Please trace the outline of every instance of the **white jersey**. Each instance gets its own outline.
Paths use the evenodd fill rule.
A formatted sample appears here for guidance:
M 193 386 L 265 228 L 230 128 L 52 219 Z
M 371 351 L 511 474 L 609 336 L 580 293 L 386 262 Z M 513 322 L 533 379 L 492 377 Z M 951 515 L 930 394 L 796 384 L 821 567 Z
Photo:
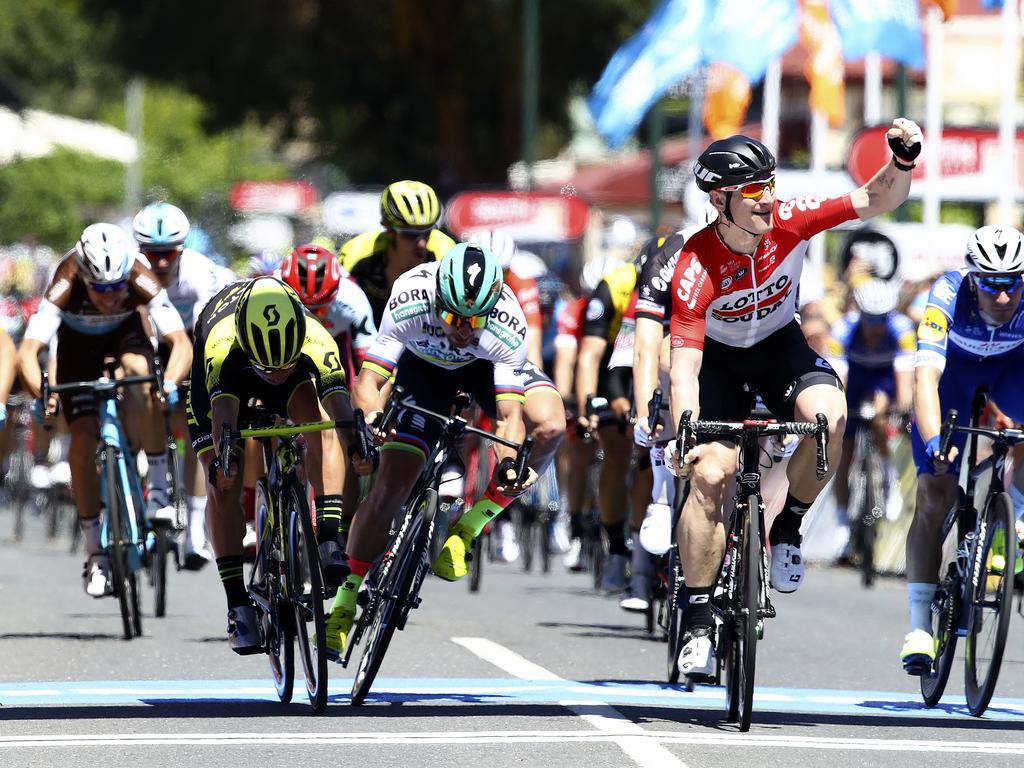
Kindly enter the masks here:
M 369 299 L 357 283 L 342 269 L 343 276 L 339 283 L 337 295 L 324 315 L 317 315 L 317 320 L 335 337 L 347 333 L 353 350 L 361 354 L 371 347 L 377 334 L 377 329 Z M 275 278 L 283 279 L 279 268 L 272 273 Z
M 212 296 L 225 286 L 238 279 L 229 269 L 219 266 L 203 254 L 193 249 L 184 248 L 177 260 L 177 273 L 174 279 L 166 288 L 169 299 L 179 314 L 186 329 L 191 331 L 203 308 Z M 139 254 L 138 258 L 147 266 L 151 266 L 145 255 Z
M 424 360 L 445 369 L 456 369 L 478 360 L 486 360 L 494 363 L 494 381 L 497 400 L 523 398 L 525 384 L 522 369 L 526 362 L 526 321 L 522 308 L 509 286 L 503 286 L 501 296 L 489 315 L 486 327 L 475 331 L 471 343 L 464 347 L 458 347 L 450 343 L 443 323 L 437 316 L 435 308 L 437 262 L 414 268 L 400 276 L 395 282 L 383 314 L 380 330 L 376 340 L 366 355 L 363 366 L 385 377 L 391 376 L 404 352 L 409 351 Z

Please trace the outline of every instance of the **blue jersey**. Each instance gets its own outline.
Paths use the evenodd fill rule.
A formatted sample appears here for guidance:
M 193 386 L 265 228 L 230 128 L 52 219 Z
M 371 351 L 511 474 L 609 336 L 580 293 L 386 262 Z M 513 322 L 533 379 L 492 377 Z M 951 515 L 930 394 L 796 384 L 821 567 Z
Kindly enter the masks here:
M 957 359 L 958 365 L 972 365 L 989 358 L 1007 355 L 1013 352 L 1024 353 L 1024 303 L 1023 301 L 1010 321 L 1000 326 L 994 327 L 987 324 L 981 315 L 969 280 L 965 279 L 969 271 L 965 267 L 945 273 L 933 284 L 922 320 L 918 327 L 915 366 L 928 365 L 945 371 L 947 359 Z
M 913 366 L 916 343 L 913 320 L 900 312 L 891 312 L 886 319 L 885 332 L 876 344 L 869 346 L 861 332 L 861 314 L 852 310 L 833 324 L 828 347 L 828 360 L 840 374 L 855 378 L 858 373 L 870 375 L 897 370 L 910 370 Z

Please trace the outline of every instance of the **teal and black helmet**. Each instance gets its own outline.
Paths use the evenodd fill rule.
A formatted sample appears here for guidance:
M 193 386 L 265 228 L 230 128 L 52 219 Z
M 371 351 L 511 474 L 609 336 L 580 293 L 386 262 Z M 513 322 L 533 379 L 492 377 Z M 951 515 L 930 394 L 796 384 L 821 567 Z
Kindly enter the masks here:
M 442 308 L 458 315 L 468 317 L 484 315 L 490 312 L 499 300 L 503 284 L 502 267 L 489 248 L 466 243 L 457 243 L 440 261 L 437 273 L 437 298 Z

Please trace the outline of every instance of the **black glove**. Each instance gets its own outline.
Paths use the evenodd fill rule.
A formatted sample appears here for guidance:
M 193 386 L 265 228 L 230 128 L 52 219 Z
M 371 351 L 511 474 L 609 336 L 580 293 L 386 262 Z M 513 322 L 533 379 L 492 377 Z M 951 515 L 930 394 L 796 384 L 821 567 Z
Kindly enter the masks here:
M 920 154 L 922 150 L 922 143 L 918 141 L 908 146 L 900 137 L 887 137 L 888 144 L 892 152 L 897 158 L 905 163 L 909 164 L 913 163 Z

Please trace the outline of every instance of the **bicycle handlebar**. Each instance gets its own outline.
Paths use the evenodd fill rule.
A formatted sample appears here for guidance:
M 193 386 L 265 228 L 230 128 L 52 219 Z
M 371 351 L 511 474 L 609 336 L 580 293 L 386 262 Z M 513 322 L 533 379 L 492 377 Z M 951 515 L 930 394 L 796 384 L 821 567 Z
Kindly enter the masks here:
M 1011 447 L 1024 442 L 1024 430 L 1014 428 L 1000 429 L 980 427 L 964 426 L 957 425 L 958 413 L 955 409 L 950 409 L 940 431 L 940 457 L 947 457 L 952 441 L 953 433 L 957 432 L 972 435 L 977 435 L 989 438 L 994 442 L 1001 443 Z
M 648 404 L 648 426 L 652 437 L 653 437 L 660 423 L 661 411 L 663 397 L 663 393 L 660 387 L 655 389 Z
M 959 416 L 957 409 L 950 409 L 947 413 L 946 418 L 941 427 L 940 431 L 939 458 L 944 460 L 948 455 L 952 444 L 953 434 L 957 429 L 956 423 Z

